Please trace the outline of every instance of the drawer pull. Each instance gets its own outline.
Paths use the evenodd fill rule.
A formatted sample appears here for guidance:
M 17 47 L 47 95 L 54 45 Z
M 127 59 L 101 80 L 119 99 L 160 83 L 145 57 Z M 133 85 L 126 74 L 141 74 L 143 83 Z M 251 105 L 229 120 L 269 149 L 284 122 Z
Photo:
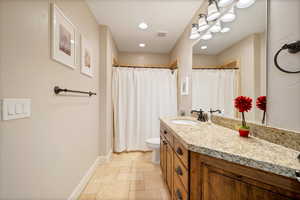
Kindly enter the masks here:
M 181 148 L 179 146 L 176 151 L 179 155 L 183 155 L 183 152 Z
M 300 181 L 300 171 L 297 171 L 295 172 L 296 178 L 298 181 L 299 183 Z
M 181 170 L 180 166 L 178 166 L 175 171 L 176 171 L 177 174 L 181 176 L 183 175 L 182 168 Z
M 176 192 L 177 200 L 183 200 L 182 194 L 181 193 L 179 189 L 177 189 Z

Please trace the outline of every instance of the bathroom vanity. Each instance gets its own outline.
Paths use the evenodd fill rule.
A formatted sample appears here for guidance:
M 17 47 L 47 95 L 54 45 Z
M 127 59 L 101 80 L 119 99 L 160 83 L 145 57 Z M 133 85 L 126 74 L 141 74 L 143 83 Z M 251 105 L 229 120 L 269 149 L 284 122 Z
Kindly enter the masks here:
M 277 200 L 293 200 L 300 199 L 300 183 L 297 179 L 296 171 L 300 171 L 300 162 L 296 159 L 299 152 L 294 150 L 253 137 L 246 138 L 242 138 L 238 136 L 237 132 L 227 128 L 210 123 L 201 123 L 192 118 L 180 118 L 191 122 L 192 125 L 184 124 L 176 124 L 172 122 L 177 118 L 165 118 L 161 119 L 160 132 L 160 163 L 164 179 L 172 196 L 172 200 Z

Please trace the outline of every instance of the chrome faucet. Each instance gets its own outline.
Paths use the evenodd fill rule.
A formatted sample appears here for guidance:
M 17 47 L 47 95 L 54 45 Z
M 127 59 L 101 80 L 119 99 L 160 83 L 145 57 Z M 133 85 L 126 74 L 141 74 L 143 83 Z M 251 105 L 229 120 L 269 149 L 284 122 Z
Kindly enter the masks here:
M 204 122 L 208 121 L 208 116 L 201 108 L 199 111 L 195 110 L 193 110 L 192 109 L 191 114 L 196 113 L 197 113 L 198 117 L 198 120 Z

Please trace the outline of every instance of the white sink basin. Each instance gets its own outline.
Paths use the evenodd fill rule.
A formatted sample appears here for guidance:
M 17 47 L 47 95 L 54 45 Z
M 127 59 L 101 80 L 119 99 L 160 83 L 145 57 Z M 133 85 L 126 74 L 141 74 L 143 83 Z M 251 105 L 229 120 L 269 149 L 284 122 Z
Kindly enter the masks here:
M 198 125 L 196 122 L 189 120 L 171 120 L 172 123 L 182 125 L 193 125 L 191 126 L 195 125 L 193 126 Z

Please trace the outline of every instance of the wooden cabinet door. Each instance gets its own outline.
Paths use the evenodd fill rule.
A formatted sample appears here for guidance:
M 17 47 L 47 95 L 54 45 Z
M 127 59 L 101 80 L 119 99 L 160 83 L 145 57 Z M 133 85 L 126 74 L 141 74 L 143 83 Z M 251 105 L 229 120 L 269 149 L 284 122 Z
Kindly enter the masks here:
M 166 150 L 166 175 L 167 181 L 166 181 L 170 192 L 174 191 L 173 190 L 173 151 L 170 145 L 168 144 L 165 146 L 167 147 Z
M 259 187 L 245 183 L 241 183 L 241 199 L 244 200 L 294 200 L 281 195 Z
M 160 163 L 162 174 L 165 181 L 166 179 L 166 152 L 167 144 L 164 138 L 162 137 L 160 137 Z
M 240 182 L 230 177 L 225 176 L 215 171 L 208 166 L 204 166 L 203 169 L 203 200 L 240 200 Z

